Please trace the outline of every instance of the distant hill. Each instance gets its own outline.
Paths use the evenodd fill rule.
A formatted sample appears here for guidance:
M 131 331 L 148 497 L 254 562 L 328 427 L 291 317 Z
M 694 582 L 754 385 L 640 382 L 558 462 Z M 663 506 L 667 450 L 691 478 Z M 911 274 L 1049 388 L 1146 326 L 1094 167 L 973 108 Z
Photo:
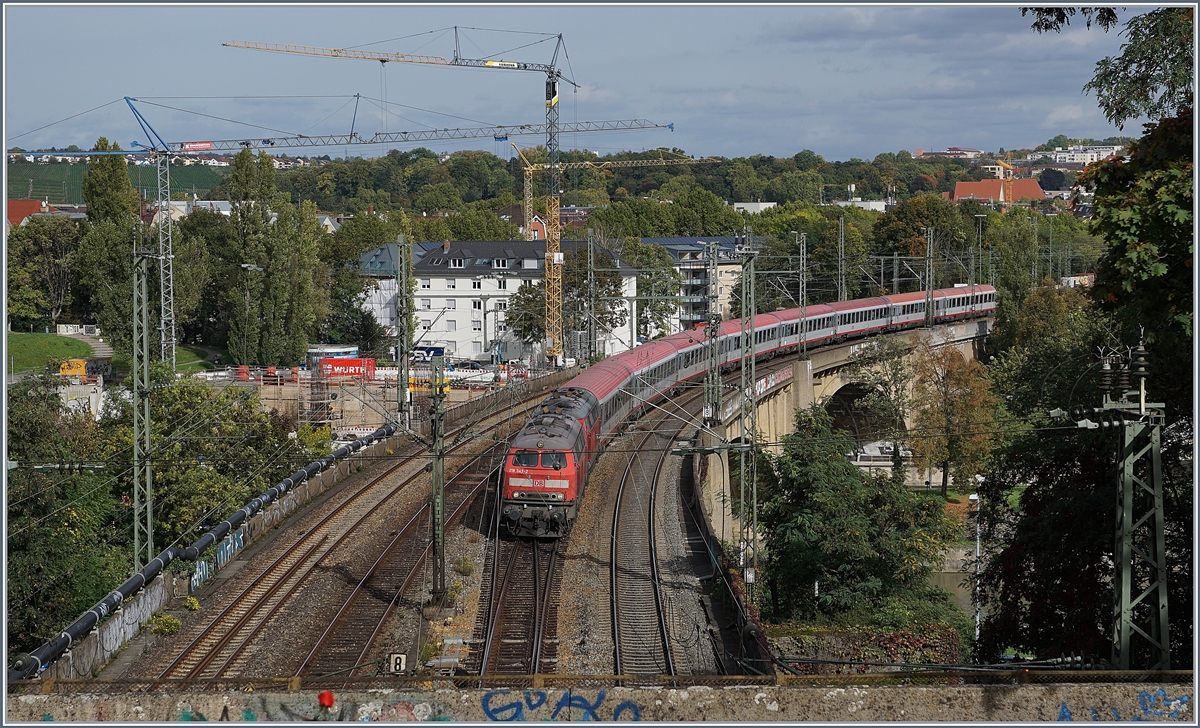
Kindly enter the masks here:
M 47 200 L 52 204 L 83 204 L 81 186 L 84 172 L 90 167 L 87 163 L 69 164 L 64 162 L 41 164 L 22 161 L 8 161 L 7 198 L 12 199 L 32 199 Z M 224 179 L 226 168 L 218 168 L 195 166 L 171 166 L 171 193 L 194 192 L 201 196 Z M 129 173 L 132 184 L 151 200 L 157 198 L 157 178 L 155 167 L 129 165 Z

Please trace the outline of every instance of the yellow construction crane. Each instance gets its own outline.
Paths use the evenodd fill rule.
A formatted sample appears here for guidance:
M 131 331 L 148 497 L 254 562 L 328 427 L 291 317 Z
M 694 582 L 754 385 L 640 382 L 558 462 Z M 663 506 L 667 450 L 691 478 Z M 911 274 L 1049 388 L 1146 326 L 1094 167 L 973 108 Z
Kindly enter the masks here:
M 547 356 L 557 364 L 563 354 L 562 341 L 562 255 L 560 247 L 561 225 L 559 214 L 559 196 L 555 188 L 547 197 L 547 228 L 544 279 L 544 290 L 546 306 L 546 334 L 548 341 Z M 590 168 L 604 170 L 642 166 L 668 166 L 717 162 L 724 161 L 719 158 L 670 158 L 663 156 L 662 150 L 658 150 L 659 159 L 619 160 L 599 162 L 585 161 L 561 163 L 555 165 L 559 171 Z M 524 172 L 524 184 L 523 213 L 527 240 L 532 240 L 532 183 L 534 172 L 551 168 L 551 163 L 531 163 L 516 145 L 512 143 L 523 164 Z

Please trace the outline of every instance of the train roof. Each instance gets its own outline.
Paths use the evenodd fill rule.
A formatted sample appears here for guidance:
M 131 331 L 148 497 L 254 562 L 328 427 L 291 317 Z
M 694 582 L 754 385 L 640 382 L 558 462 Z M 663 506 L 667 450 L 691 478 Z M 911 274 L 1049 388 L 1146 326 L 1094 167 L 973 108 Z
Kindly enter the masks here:
M 568 381 L 563 387 L 577 387 L 586 389 L 596 396 L 598 400 L 602 401 L 633 375 L 633 368 L 617 354 L 607 358 L 591 366 L 579 375 Z
M 549 414 L 539 413 L 531 418 L 512 440 L 509 450 L 534 448 L 560 450 L 572 450 L 578 441 L 582 430 L 582 424 L 576 419 L 566 414 Z
M 890 303 L 885 297 L 871 297 L 871 298 L 847 300 L 848 301 L 833 302 L 828 305 L 835 311 L 856 310 L 866 308 L 872 308 L 882 306 L 886 306 Z

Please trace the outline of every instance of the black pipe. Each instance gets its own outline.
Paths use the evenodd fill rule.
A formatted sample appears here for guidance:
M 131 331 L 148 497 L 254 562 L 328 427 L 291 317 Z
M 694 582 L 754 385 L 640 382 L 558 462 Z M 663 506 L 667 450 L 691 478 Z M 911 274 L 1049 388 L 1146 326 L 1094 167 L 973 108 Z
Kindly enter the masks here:
M 44 670 L 73 644 L 94 629 L 102 619 L 119 609 L 122 603 L 163 572 L 170 562 L 177 559 L 195 561 L 204 550 L 294 487 L 335 464 L 340 459 L 377 441 L 382 440 L 396 433 L 398 428 L 395 424 L 389 424 L 340 448 L 332 454 L 314 462 L 281 481 L 229 517 L 212 528 L 187 548 L 169 547 L 54 638 L 30 653 L 22 653 L 16 656 L 8 672 L 8 681 L 30 678 Z

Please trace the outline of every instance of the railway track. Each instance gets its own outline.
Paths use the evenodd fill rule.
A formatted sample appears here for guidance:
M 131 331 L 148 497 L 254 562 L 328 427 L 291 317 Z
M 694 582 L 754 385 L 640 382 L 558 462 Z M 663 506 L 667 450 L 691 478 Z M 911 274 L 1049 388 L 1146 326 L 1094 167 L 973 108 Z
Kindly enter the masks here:
M 671 428 L 656 427 L 642 436 L 626 466 L 616 495 L 610 546 L 611 609 L 614 650 L 614 670 L 616 675 L 676 675 L 676 669 L 671 647 L 671 636 L 663 601 L 657 555 L 655 514 L 657 485 L 671 445 L 686 423 L 664 415 L 656 422 L 660 425 L 671 419 L 675 424 Z M 652 471 L 647 478 L 646 468 L 638 467 L 646 458 L 653 462 Z M 698 395 L 688 400 L 699 400 Z
M 407 477 L 399 486 L 389 482 L 389 477 L 418 458 L 419 452 L 405 457 L 360 487 L 332 510 L 264 570 L 196 635 L 178 656 L 159 674 L 158 679 L 215 679 L 237 672 L 246 661 L 245 650 L 323 561 L 342 545 L 378 511 L 387 509 L 389 503 L 411 485 L 425 478 L 424 470 Z M 487 429 L 502 430 L 507 434 L 521 418 L 514 415 Z M 520 413 L 524 414 L 540 400 L 540 395 L 522 403 Z M 467 445 L 467 438 L 456 449 Z
M 476 633 L 484 646 L 468 670 L 485 675 L 509 674 L 526 675 L 555 671 L 557 660 L 557 618 L 562 565 L 566 550 L 566 539 L 544 540 L 495 538 L 489 560 L 491 578 L 483 596 L 487 608 L 486 617 L 482 621 L 483 634 Z
M 430 535 L 430 507 L 427 502 L 399 531 L 357 585 L 335 596 L 342 601 L 342 606 L 303 662 L 296 674 L 318 676 L 344 675 L 353 678 L 356 669 L 374 664 L 368 657 L 375 640 L 420 574 L 425 560 L 433 550 Z M 489 484 L 498 482 L 499 469 L 507 448 L 503 442 L 496 442 L 488 451 L 477 456 L 445 484 L 446 524 L 454 522 Z

